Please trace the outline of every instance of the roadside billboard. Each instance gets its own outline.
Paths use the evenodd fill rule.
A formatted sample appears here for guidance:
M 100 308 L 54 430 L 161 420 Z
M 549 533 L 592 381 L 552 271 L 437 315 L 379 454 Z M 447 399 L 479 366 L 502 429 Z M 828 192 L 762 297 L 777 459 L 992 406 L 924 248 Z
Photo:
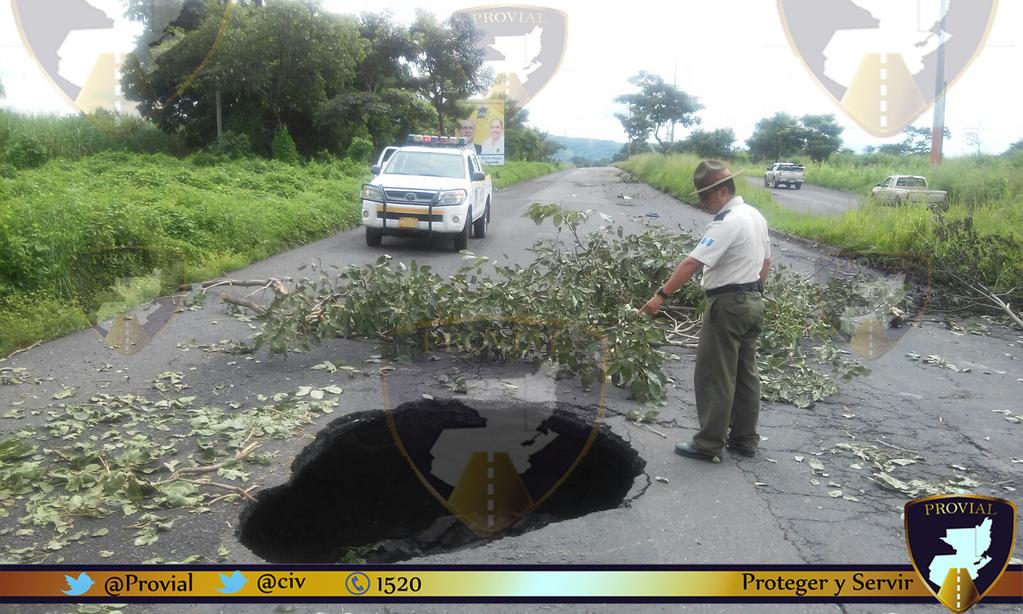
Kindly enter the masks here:
M 505 165 L 505 104 L 503 100 L 497 99 L 489 100 L 472 100 L 473 112 L 460 122 L 459 135 L 471 139 L 475 146 L 476 151 L 484 165 L 495 166 Z

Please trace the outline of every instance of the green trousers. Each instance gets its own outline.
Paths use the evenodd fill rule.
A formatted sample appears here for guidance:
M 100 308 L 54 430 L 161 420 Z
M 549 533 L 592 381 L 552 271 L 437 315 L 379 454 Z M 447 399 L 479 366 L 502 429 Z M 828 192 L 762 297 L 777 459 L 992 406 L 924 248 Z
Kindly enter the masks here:
M 756 358 L 757 342 L 764 320 L 764 303 L 761 294 L 753 292 L 736 292 L 707 297 L 695 368 L 695 393 L 700 430 L 693 438 L 693 446 L 702 451 L 720 456 L 725 444 L 737 447 L 755 449 L 759 441 L 757 428 L 760 406 L 760 383 Z

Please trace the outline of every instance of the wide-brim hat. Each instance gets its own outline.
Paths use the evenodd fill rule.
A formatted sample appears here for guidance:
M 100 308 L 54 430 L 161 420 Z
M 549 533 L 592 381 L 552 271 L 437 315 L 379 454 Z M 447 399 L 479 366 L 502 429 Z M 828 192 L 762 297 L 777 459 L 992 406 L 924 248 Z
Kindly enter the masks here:
M 696 190 L 689 195 L 690 197 L 695 196 L 714 188 L 736 177 L 742 175 L 742 171 L 733 173 L 723 162 L 716 160 L 702 160 L 694 171 L 693 180 Z

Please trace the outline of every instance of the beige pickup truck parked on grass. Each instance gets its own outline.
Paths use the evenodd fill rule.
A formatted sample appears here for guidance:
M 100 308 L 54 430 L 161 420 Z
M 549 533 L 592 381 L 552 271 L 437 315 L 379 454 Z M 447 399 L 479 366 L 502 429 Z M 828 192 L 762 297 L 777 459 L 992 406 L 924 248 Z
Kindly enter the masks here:
M 881 183 L 874 187 L 871 194 L 872 198 L 883 203 L 898 205 L 911 202 L 920 202 L 925 203 L 932 207 L 940 207 L 947 204 L 947 195 L 945 191 L 929 189 L 926 178 L 919 176 L 894 175 L 887 178 Z

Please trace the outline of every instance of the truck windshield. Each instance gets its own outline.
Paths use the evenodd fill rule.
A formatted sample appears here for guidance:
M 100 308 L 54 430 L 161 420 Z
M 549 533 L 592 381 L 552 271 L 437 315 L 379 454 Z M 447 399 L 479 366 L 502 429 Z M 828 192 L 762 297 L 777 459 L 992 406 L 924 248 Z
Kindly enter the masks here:
M 461 155 L 455 155 L 444 153 L 399 151 L 393 155 L 387 165 L 386 173 L 396 175 L 406 175 L 429 176 L 451 178 L 465 178 L 466 168 Z
M 904 177 L 898 179 L 897 184 L 898 186 L 911 187 L 926 187 L 926 181 L 921 177 Z
M 803 171 L 804 167 L 797 165 L 783 165 L 779 167 L 779 170 L 784 171 Z

